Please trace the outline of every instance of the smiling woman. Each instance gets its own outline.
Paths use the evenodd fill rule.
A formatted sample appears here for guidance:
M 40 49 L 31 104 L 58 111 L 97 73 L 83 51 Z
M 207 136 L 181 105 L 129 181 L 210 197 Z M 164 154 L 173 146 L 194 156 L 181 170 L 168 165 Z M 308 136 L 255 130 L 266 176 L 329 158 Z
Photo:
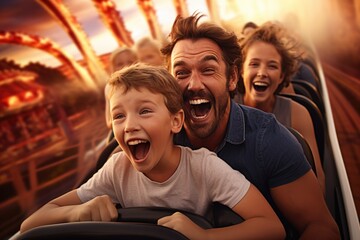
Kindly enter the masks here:
M 315 161 L 316 171 L 318 179 L 324 193 L 325 193 L 325 178 L 322 166 L 322 160 L 320 156 L 316 139 L 314 125 L 309 113 L 305 107 L 290 99 L 278 95 L 284 88 L 289 85 L 292 77 L 298 69 L 298 64 L 301 55 L 298 41 L 286 31 L 284 27 L 279 24 L 268 22 L 261 26 L 241 41 L 241 44 L 244 61 L 241 70 L 242 81 L 238 81 L 240 94 L 239 102 L 249 106 L 273 113 L 276 117 L 284 126 L 293 128 L 299 132 L 306 140 L 309 144 Z

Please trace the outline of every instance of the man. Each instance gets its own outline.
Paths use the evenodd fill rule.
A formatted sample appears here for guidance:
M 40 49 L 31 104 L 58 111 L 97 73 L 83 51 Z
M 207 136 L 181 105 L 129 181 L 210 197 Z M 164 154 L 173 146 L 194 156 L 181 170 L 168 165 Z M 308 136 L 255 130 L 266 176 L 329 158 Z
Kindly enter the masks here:
M 241 66 L 241 52 L 235 34 L 227 32 L 217 25 L 209 23 L 198 24 L 201 15 L 194 15 L 187 18 L 178 17 L 175 21 L 170 34 L 170 43 L 162 49 L 169 70 L 177 80 L 183 92 L 185 116 L 185 124 L 183 130 L 175 138 L 175 143 L 195 148 L 205 147 L 215 152 L 232 167 L 245 175 L 262 193 L 273 207 L 288 230 L 293 225 L 302 239 L 339 239 L 339 231 L 327 207 L 318 183 L 314 174 L 307 162 L 300 146 L 287 130 L 274 119 L 273 115 L 251 108 L 238 105 L 231 100 L 235 92 Z M 287 237 L 295 237 L 290 230 Z

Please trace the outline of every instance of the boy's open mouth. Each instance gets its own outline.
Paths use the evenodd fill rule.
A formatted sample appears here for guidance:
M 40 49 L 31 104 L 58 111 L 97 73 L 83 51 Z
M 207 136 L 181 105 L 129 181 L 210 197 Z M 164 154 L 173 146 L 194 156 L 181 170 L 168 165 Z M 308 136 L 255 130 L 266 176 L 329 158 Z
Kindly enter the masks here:
M 131 152 L 131 153 L 136 160 L 141 160 L 145 158 L 146 157 L 150 147 L 150 142 L 145 140 L 130 140 L 132 141 L 128 141 L 127 143 Z

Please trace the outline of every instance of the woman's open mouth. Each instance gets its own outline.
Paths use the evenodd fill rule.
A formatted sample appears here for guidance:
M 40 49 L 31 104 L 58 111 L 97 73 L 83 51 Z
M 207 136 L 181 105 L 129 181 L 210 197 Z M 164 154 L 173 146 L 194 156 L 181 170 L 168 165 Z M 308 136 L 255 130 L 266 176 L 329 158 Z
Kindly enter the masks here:
M 266 90 L 269 86 L 269 84 L 265 82 L 253 82 L 253 87 L 256 91 L 261 92 L 267 91 Z

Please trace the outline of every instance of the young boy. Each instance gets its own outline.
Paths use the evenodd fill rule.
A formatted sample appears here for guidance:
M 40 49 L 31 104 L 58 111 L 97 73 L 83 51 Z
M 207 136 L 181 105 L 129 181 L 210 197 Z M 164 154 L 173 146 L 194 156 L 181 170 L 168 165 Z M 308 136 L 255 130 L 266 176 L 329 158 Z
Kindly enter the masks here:
M 87 182 L 78 188 L 48 203 L 22 223 L 21 232 L 40 225 L 65 222 L 84 221 L 113 221 L 117 219 L 117 212 L 113 203 L 119 203 L 124 207 L 158 206 L 167 207 L 193 212 L 204 216 L 209 209 L 212 202 L 219 202 L 230 207 L 246 220 L 242 223 L 224 228 L 202 229 L 184 215 L 178 212 L 170 216 L 164 217 L 158 220 L 158 224 L 179 231 L 190 239 L 214 239 L 265 238 L 269 239 L 284 238 L 285 232 L 281 223 L 272 209 L 265 199 L 255 187 L 247 181 L 243 175 L 234 170 L 212 152 L 204 148 L 193 150 L 173 144 L 173 135 L 181 130 L 184 120 L 184 112 L 182 108 L 182 95 L 178 84 L 165 68 L 136 64 L 114 73 L 108 83 L 111 88 L 109 97 L 113 128 L 115 137 L 123 151 L 113 155 L 99 171 Z

